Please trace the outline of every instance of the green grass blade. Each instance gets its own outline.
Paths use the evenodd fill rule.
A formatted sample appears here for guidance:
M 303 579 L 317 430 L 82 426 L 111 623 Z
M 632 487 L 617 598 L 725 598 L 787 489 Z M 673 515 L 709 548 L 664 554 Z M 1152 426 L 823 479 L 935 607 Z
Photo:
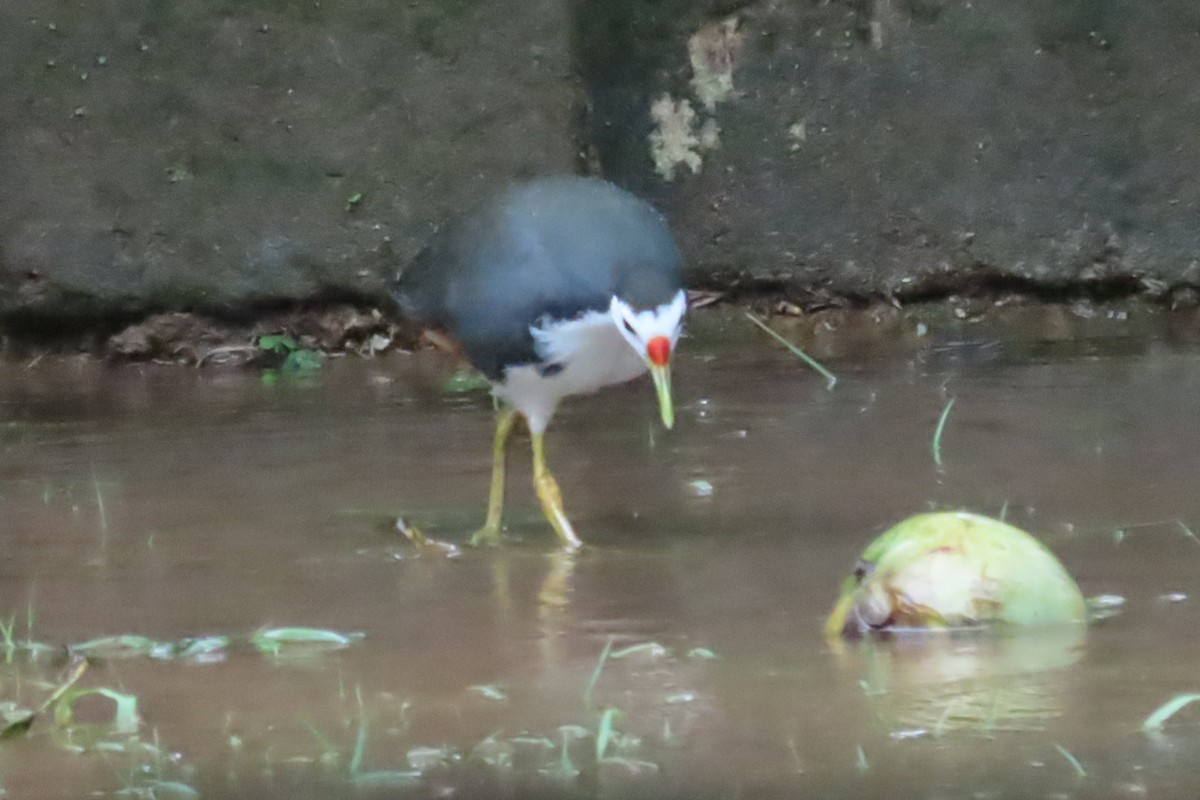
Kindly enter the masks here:
M 945 427 L 951 410 L 955 402 L 955 398 L 951 397 L 947 402 L 941 414 L 935 430 L 931 446 L 933 459 L 936 466 L 940 468 L 943 466 L 941 450 L 941 442 Z
M 609 744 L 613 739 L 615 735 L 614 720 L 620 713 L 618 709 L 609 707 L 604 711 L 600 720 L 597 731 L 595 745 L 597 761 L 602 761 L 604 757 Z
M 0 618 L 0 637 L 3 641 L 3 649 L 5 650 L 7 658 L 11 660 L 13 653 L 16 649 L 15 633 L 16 615 L 14 614 L 6 621 Z
M 28 733 L 37 716 L 37 713 L 30 713 L 25 716 L 15 720 L 4 727 L 0 732 L 0 741 L 18 737 Z
M 617 660 L 640 654 L 644 654 L 654 658 L 659 658 L 669 653 L 668 649 L 660 643 L 654 642 L 647 642 L 612 651 L 608 654 L 608 658 L 612 660 Z
M 592 708 L 592 699 L 594 690 L 598 682 L 605 663 L 607 660 L 614 644 L 615 637 L 610 636 L 607 640 L 602 652 L 585 688 L 583 696 L 584 704 L 586 708 Z
M 39 707 L 27 715 L 12 722 L 0 731 L 0 739 L 5 739 L 25 734 L 29 731 L 36 717 L 52 706 L 56 707 L 55 712 L 56 719 L 60 712 L 58 705 L 64 695 L 68 693 L 88 668 L 88 661 L 84 658 L 77 658 L 70 667 L 65 678 Z M 69 717 L 70 708 L 68 702 L 67 712 Z
M 1147 732 L 1161 731 L 1168 719 L 1187 706 L 1200 700 L 1200 693 L 1184 693 L 1176 696 L 1162 705 L 1147 717 L 1142 724 L 1142 731 Z
M 323 758 L 337 755 L 339 750 L 338 746 L 310 721 L 306 720 L 301 720 L 303 724 L 321 747 L 323 754 Z
M 193 787 L 185 783 L 177 781 L 154 781 L 147 787 L 150 791 L 150 796 L 155 800 L 197 800 L 201 797 L 201 793 Z
M 257 344 L 262 350 L 280 353 L 290 352 L 298 349 L 299 345 L 297 341 L 289 335 L 283 334 L 272 334 L 259 337 Z
M 781 344 L 815 371 L 826 379 L 827 390 L 833 390 L 838 380 L 835 375 L 814 359 L 770 327 L 755 315 L 747 312 L 745 316 L 754 324 Z
M 364 638 L 365 634 L 358 632 L 347 634 L 331 630 L 297 627 L 260 630 L 253 635 L 250 640 L 251 645 L 266 655 L 275 656 L 305 656 L 347 647 Z
M 99 695 L 107 698 L 115 704 L 112 724 L 113 731 L 120 734 L 137 734 L 140 721 L 137 712 L 138 698 L 134 695 L 124 694 L 108 688 L 82 688 L 65 691 L 55 699 L 55 719 L 60 726 L 65 727 L 73 724 L 73 706 L 77 700 L 90 695 Z
M 102 535 L 107 535 L 109 527 L 105 503 L 103 493 L 93 465 L 91 477 L 95 500 L 98 512 L 99 525 Z
M 490 700 L 501 701 L 507 700 L 507 694 L 503 687 L 493 684 L 487 685 L 476 685 L 468 687 L 467 691 L 470 691 Z
M 143 636 L 130 634 L 107 636 L 72 645 L 71 650 L 75 653 L 92 658 L 111 659 L 120 659 L 151 656 L 165 646 L 161 642 Z
M 350 776 L 356 775 L 360 772 L 365 754 L 368 724 L 367 715 L 362 697 L 361 688 L 356 688 L 356 697 L 359 713 L 359 724 L 354 748 L 348 769 Z
M 1079 778 L 1087 778 L 1087 773 L 1077 758 L 1061 745 L 1055 744 L 1056 749 L 1072 767 Z
M 411 770 L 383 770 L 354 774 L 352 778 L 353 785 L 358 789 L 369 792 L 380 792 L 386 790 L 408 790 L 421 784 L 421 775 L 419 771 Z

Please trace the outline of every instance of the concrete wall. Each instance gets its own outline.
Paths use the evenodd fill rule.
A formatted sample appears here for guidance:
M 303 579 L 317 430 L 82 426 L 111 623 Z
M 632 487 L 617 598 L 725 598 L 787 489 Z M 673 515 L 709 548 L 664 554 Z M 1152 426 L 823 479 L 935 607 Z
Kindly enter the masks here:
M 814 302 L 883 295 L 916 296 L 975 285 L 1015 285 L 1034 290 L 1144 291 L 1162 297 L 1200 283 L 1200 7 L 1192 0 L 800 0 L 771 2 L 418 0 L 399 4 L 386 0 L 109 0 L 8 0 L 0 8 L 0 313 L 11 333 L 30 325 L 80 327 L 166 308 L 243 312 L 294 301 L 341 298 L 384 304 L 383 279 L 415 252 L 434 225 L 492 188 L 527 175 L 589 167 L 650 198 L 666 211 L 687 253 L 692 284 L 773 286 Z

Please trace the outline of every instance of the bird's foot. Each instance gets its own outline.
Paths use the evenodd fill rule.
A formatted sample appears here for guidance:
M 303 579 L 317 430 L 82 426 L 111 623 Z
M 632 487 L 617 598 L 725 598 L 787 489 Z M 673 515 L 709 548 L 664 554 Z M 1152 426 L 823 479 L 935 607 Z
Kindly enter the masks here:
M 489 546 L 493 547 L 501 545 L 501 530 L 499 524 L 485 523 L 485 525 L 473 533 L 469 541 L 471 547 Z
M 582 546 L 582 542 L 575 532 L 566 514 L 562 503 L 561 492 L 555 479 L 547 471 L 535 477 L 535 488 L 545 515 L 559 537 L 563 547 L 568 550 L 577 550 Z

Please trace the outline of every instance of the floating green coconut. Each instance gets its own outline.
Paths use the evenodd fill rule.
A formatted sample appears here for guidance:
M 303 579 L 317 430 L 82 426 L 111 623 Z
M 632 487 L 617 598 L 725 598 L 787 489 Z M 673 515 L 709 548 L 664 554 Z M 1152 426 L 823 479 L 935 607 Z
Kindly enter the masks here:
M 1022 530 L 996 520 L 966 512 L 938 512 L 908 518 L 880 535 L 863 552 L 852 575 L 843 582 L 840 596 L 824 627 L 827 637 L 855 637 L 878 631 L 969 628 L 992 625 L 1023 626 L 1086 622 L 1086 605 L 1077 585 L 1058 560 L 1044 545 Z

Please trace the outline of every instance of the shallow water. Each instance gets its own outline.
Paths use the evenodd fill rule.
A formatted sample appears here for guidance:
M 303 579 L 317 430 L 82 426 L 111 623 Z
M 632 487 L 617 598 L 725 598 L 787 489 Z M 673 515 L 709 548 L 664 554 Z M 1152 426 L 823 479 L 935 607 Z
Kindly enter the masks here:
M 1172 320 L 1135 310 L 1135 319 L 1097 321 L 1059 311 L 1005 325 L 934 319 L 923 337 L 905 316 L 803 333 L 840 377 L 834 390 L 736 318 L 698 314 L 676 365 L 677 428 L 662 432 L 646 381 L 566 403 L 551 430 L 548 453 L 576 527 L 590 546 L 574 557 L 559 553 L 529 489 L 527 441 L 518 436 L 509 462 L 508 546 L 447 559 L 417 553 L 390 525 L 399 513 L 434 535 L 460 541 L 483 519 L 492 420 L 487 395 L 443 396 L 431 390 L 429 355 L 331 360 L 313 379 L 264 381 L 255 373 L 77 362 L 4 366 L 0 392 L 0 617 L 16 616 L 16 637 L 59 646 L 122 633 L 171 640 L 211 634 L 236 638 L 213 659 L 97 658 L 80 682 L 136 694 L 142 725 L 134 737 L 99 728 L 100 746 L 39 719 L 28 737 L 0 743 L 0 783 L 12 797 L 75 797 L 131 790 L 241 797 L 440 796 L 694 797 L 877 796 L 1070 797 L 1179 796 L 1200 766 L 1200 709 L 1185 710 L 1154 737 L 1140 731 L 1141 720 L 1176 693 L 1200 690 L 1200 540 L 1200 427 L 1196 423 L 1200 351 Z M 1046 540 L 1089 594 L 1122 595 L 1124 611 L 1086 634 L 829 647 L 819 631 L 840 582 L 874 532 L 931 506 L 998 514 Z M 289 658 L 264 654 L 238 640 L 268 626 L 302 626 L 366 634 L 344 649 Z M 49 692 L 61 657 L 16 655 L 0 671 L 0 699 L 34 705 Z M 110 709 L 95 697 L 78 702 L 77 718 L 105 723 Z M 931 452 L 933 429 L 951 397 L 938 468 Z

